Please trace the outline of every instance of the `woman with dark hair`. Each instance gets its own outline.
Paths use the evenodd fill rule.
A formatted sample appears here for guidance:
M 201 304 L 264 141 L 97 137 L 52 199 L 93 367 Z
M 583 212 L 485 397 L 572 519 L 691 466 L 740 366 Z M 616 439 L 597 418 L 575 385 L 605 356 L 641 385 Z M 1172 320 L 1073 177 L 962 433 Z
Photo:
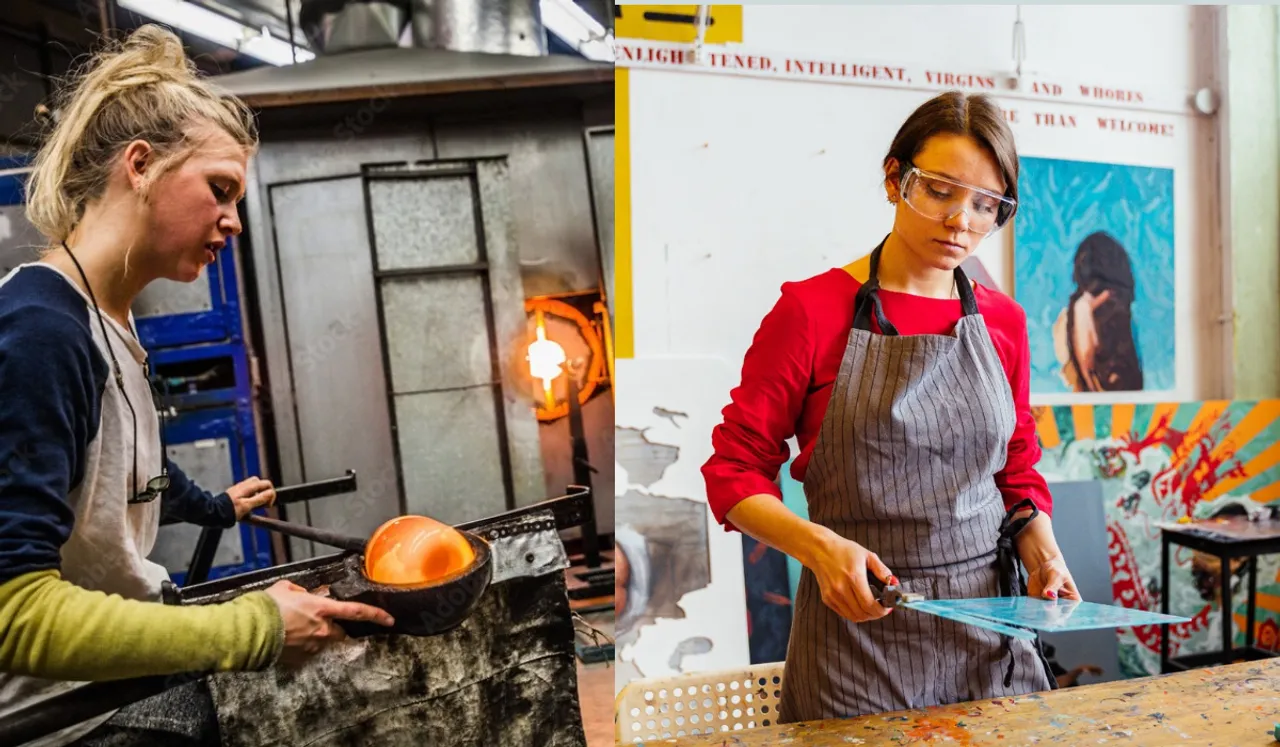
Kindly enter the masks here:
M 742 379 L 713 434 L 714 455 L 703 467 L 710 507 L 718 521 L 798 559 L 802 565 L 778 722 L 832 718 L 1029 693 L 1054 688 L 1052 673 L 1037 646 L 978 628 L 885 607 L 876 599 L 868 577 L 932 599 L 1010 596 L 1080 599 L 1052 532 L 1050 493 L 1034 466 L 1040 456 L 1029 401 L 1029 350 L 1025 312 L 1010 297 L 971 282 L 960 267 L 981 241 L 1007 223 L 1017 207 L 1018 159 L 1012 136 L 996 103 L 983 96 L 949 92 L 924 103 L 903 123 L 883 161 L 884 191 L 896 210 L 891 232 L 871 253 L 869 278 L 859 283 L 848 266 L 782 286 L 781 298 L 763 321 L 744 360 Z M 801 448 L 791 472 L 804 485 L 810 519 L 802 519 L 784 507 L 776 480 L 793 435 Z
M 1134 339 L 1131 308 L 1134 297 L 1135 281 L 1127 253 L 1117 240 L 1105 232 L 1099 231 L 1091 234 L 1082 241 L 1077 250 L 1074 261 L 1073 279 L 1077 286 L 1054 326 L 1055 353 L 1062 367 L 1063 380 L 1075 392 L 1130 391 L 1143 389 L 1143 374 Z

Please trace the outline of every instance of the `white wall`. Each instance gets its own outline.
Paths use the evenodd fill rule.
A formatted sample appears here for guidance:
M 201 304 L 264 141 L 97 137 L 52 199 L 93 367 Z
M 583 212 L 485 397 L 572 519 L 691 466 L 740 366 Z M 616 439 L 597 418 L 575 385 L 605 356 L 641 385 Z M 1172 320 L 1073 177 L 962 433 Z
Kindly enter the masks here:
M 633 276 L 636 356 L 717 354 L 739 362 L 760 319 L 776 299 L 780 282 L 809 276 L 865 255 L 888 231 L 893 216 L 881 188 L 880 162 L 898 126 L 932 91 L 639 69 L 631 71 Z M 1059 395 L 1042 403 L 1199 399 L 1219 395 L 1224 365 L 1216 342 L 1219 289 L 1216 256 L 1216 150 L 1212 117 L 1104 108 L 1004 97 L 1001 105 L 1019 113 L 1013 127 L 1021 155 L 1175 168 L 1178 371 L 1177 389 L 1101 396 Z M 934 7 L 912 26 L 903 7 L 744 7 L 745 48 L 971 72 L 1010 69 L 1012 7 Z M 1024 8 L 1030 68 L 1052 79 L 1158 91 L 1166 96 L 1195 89 L 1192 18 L 1205 10 L 1184 6 L 1128 8 Z M 1012 290 L 1012 229 L 987 239 L 977 254 L 1008 292 Z M 1172 123 L 1173 138 L 1101 131 L 1096 116 Z M 1075 114 L 1080 126 L 1072 131 L 1036 126 L 1033 114 Z
M 619 360 L 619 425 L 624 401 L 660 402 L 671 384 L 651 375 L 657 359 L 669 356 L 723 360 L 735 373 L 762 317 L 777 299 L 781 283 L 813 275 L 863 256 L 889 231 L 893 215 L 880 185 L 882 157 L 903 118 L 936 91 L 755 77 L 703 70 L 662 69 L 631 65 L 630 76 L 631 215 L 635 361 Z M 1190 91 L 1212 82 L 1212 9 L 1181 6 L 1022 7 L 1028 54 L 1022 70 L 1046 80 L 1145 90 L 1148 112 L 1001 96 L 1003 108 L 1019 110 L 1019 122 L 1012 125 L 1022 155 L 1175 168 L 1178 385 L 1175 391 L 1129 394 L 1091 401 L 1159 401 L 1213 397 L 1221 387 L 1220 326 L 1213 321 L 1219 310 L 1216 122 L 1183 105 Z M 850 6 L 745 6 L 743 52 L 893 65 L 960 73 L 1012 72 L 1013 6 L 964 7 Z M 1012 290 L 1012 230 L 986 241 L 978 255 L 1007 292 Z M 1087 123 L 1097 115 L 1173 123 L 1172 138 L 1104 132 Z M 741 588 L 712 579 L 724 602 L 716 626 L 745 626 Z M 716 423 L 727 392 L 703 392 L 690 421 Z M 1035 126 L 1033 113 L 1074 114 L 1083 125 L 1069 132 Z M 686 444 L 709 440 L 709 431 L 679 435 Z M 1061 395 L 1043 403 L 1079 401 L 1080 395 Z M 628 369 L 642 367 L 649 375 L 628 375 Z M 680 384 L 704 391 L 697 381 Z

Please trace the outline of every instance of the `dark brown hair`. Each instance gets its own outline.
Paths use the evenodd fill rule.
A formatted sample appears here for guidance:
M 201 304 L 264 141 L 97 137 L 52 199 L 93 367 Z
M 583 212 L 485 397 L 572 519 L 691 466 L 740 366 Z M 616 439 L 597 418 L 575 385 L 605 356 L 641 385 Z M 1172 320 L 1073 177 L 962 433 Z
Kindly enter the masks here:
M 888 165 L 889 159 L 895 159 L 899 165 L 899 179 L 903 178 L 908 167 L 930 138 L 938 134 L 967 135 L 973 138 L 993 156 L 1006 183 L 1005 196 L 1016 201 L 1012 209 L 1003 208 L 997 223 L 1002 226 L 1016 213 L 1018 190 L 1019 162 L 1013 135 L 998 105 L 986 94 L 967 94 L 957 91 L 950 91 L 939 95 L 921 105 L 904 122 L 896 135 L 884 160 L 884 165 Z
M 1087 236 L 1078 247 L 1074 260 L 1073 279 L 1077 287 L 1069 299 L 1067 317 L 1067 342 L 1071 364 L 1079 375 L 1078 391 L 1134 391 L 1143 389 L 1143 372 L 1135 341 L 1131 308 L 1134 298 L 1136 284 L 1127 252 L 1117 240 L 1106 232 L 1098 231 Z M 1092 312 L 1098 339 L 1098 345 L 1091 371 L 1083 371 L 1075 349 L 1075 303 L 1086 292 L 1096 296 L 1109 291 L 1111 295 Z M 1094 376 L 1101 389 L 1093 387 Z

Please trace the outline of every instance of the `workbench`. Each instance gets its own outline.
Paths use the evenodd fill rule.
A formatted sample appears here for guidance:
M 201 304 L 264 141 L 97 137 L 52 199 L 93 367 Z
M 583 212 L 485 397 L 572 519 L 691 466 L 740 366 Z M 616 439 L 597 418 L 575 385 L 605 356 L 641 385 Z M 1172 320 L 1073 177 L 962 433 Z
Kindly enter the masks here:
M 1277 744 L 1273 733 L 1280 716 L 1280 660 L 1274 659 L 1065 689 L 1013 698 L 1003 698 L 891 713 L 645 742 L 643 747 L 774 747 L 793 744 L 817 747 L 940 744 L 961 747 L 984 745 L 1083 745 L 1120 744 L 1153 747 L 1164 745 L 1239 747 Z

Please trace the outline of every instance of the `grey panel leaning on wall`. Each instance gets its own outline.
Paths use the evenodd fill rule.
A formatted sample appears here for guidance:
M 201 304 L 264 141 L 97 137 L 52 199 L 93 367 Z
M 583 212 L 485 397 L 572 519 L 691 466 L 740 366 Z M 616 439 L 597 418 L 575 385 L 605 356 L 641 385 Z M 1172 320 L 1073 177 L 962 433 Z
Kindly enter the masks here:
M 585 133 L 592 194 L 604 289 L 609 305 L 612 324 L 614 289 L 614 265 L 615 241 L 614 204 L 615 200 L 614 177 L 615 171 L 614 154 L 615 140 L 613 127 L 588 129 Z
M 483 157 L 501 155 L 506 157 L 510 193 L 519 197 L 509 205 L 509 218 L 517 244 L 525 297 L 595 290 L 599 284 L 599 258 L 592 226 L 592 208 L 582 137 L 582 120 L 577 113 L 510 121 L 439 121 L 435 129 L 439 159 Z
M 46 240 L 26 218 L 24 205 L 0 206 L 0 278 L 20 264 L 34 261 L 39 258 L 40 249 L 45 246 Z
M 230 439 L 219 438 L 208 441 L 168 445 L 167 455 L 198 485 L 214 494 L 219 493 L 234 484 Z M 149 559 L 165 567 L 171 573 L 187 571 L 202 530 L 200 526 L 183 522 L 160 527 Z M 212 566 L 237 565 L 245 561 L 239 526 L 222 531 Z
M 515 346 L 512 341 L 525 339 L 527 332 L 527 317 L 523 307 L 526 293 L 520 274 L 518 243 L 515 238 L 515 226 L 511 213 L 511 192 L 510 171 L 506 159 L 489 159 L 476 162 L 478 188 L 494 308 L 494 321 L 498 336 L 502 370 L 509 371 L 523 365 L 523 345 Z M 546 498 L 538 425 L 531 403 L 520 397 L 509 387 L 504 387 L 504 403 L 512 466 L 516 505 L 524 506 Z
M 372 274 L 372 255 L 367 235 L 362 180 L 357 177 L 277 186 L 271 190 L 278 265 L 288 337 L 288 359 L 273 361 L 273 377 L 292 376 L 296 413 L 276 413 L 277 420 L 297 416 L 304 482 L 339 477 L 349 469 L 357 470 L 358 493 L 308 501 L 306 511 L 311 525 L 366 537 L 382 522 L 402 513 L 395 466 Z M 320 555 L 332 551 L 318 546 L 311 551 Z M 303 552 L 296 542 L 294 552 Z
M 137 296 L 133 308 L 135 318 L 143 318 L 166 315 L 205 312 L 213 308 L 209 278 L 206 273 L 202 273 L 197 280 L 189 283 L 179 282 L 161 279 L 151 283 Z
M 1054 533 L 1083 600 L 1105 604 L 1114 604 L 1111 577 L 1103 490 L 1100 481 L 1053 483 L 1049 485 L 1053 499 L 1053 521 Z M 1102 676 L 1083 675 L 1080 684 L 1120 680 L 1117 634 L 1115 630 L 1097 630 L 1042 635 L 1043 642 L 1054 647 L 1058 663 L 1068 670 L 1077 666 L 1096 665 L 1103 669 Z

